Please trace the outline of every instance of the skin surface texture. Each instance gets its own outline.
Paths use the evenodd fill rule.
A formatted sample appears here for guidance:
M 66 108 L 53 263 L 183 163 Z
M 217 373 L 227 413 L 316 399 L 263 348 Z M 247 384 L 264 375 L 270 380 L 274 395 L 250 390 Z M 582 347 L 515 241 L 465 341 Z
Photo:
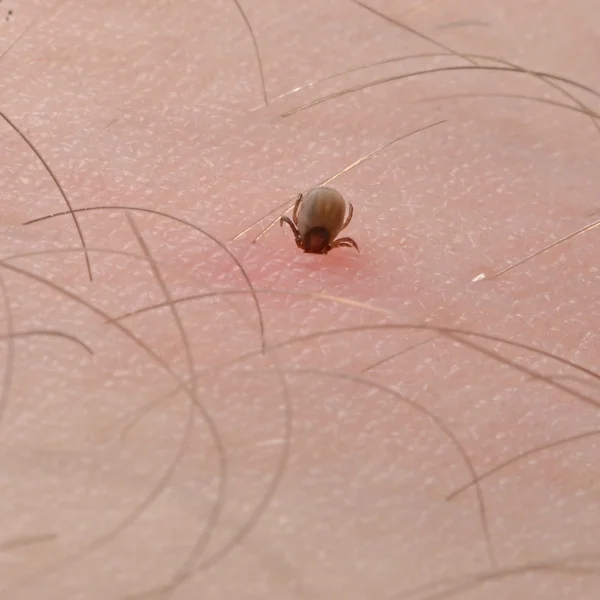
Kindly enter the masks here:
M 366 600 L 597 600 L 600 596 L 600 194 L 600 16 L 595 0 L 359 0 L 0 0 L 0 600 Z M 291 217 L 296 196 L 320 185 L 335 188 L 357 209 L 347 230 L 361 249 L 337 248 L 325 255 L 301 252 L 279 217 Z

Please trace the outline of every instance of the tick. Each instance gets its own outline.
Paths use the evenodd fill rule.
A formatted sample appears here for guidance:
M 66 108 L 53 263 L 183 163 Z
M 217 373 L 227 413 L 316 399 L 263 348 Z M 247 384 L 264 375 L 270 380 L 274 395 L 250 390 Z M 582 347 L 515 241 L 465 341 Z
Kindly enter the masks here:
M 353 205 L 345 200 L 341 194 L 332 188 L 324 187 L 317 187 L 310 190 L 306 195 L 300 194 L 294 206 L 292 219 L 284 215 L 280 216 L 280 225 L 287 223 L 290 227 L 295 237 L 296 245 L 306 253 L 326 254 L 335 247 L 353 247 L 359 252 L 357 244 L 352 238 L 348 237 L 337 238 L 340 232 L 347 227 L 353 217 Z M 345 219 L 346 205 L 348 206 L 348 214 Z

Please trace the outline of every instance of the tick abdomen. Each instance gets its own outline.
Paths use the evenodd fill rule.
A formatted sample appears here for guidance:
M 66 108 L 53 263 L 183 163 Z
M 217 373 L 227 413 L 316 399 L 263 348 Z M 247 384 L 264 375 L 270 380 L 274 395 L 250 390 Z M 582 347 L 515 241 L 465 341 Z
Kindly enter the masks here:
M 309 230 L 303 237 L 304 251 L 308 253 L 321 253 L 329 246 L 331 239 L 329 232 L 324 227 L 316 227 Z
M 349 237 L 337 238 L 338 234 L 345 229 L 352 219 L 353 213 L 353 205 L 346 202 L 339 192 L 331 188 L 317 186 L 304 195 L 300 193 L 293 207 L 292 220 L 284 214 L 280 218 L 280 225 L 287 223 L 294 235 L 296 245 L 307 253 L 326 254 L 334 248 L 343 247 L 354 247 L 358 252 L 359 249 L 355 241 Z M 348 208 L 348 216 L 344 217 Z
M 342 228 L 346 211 L 346 203 L 341 194 L 332 188 L 322 187 L 318 187 L 313 189 L 302 197 L 302 201 L 298 216 L 298 228 L 303 238 L 311 229 L 321 228 L 326 230 L 329 234 L 329 239 L 333 241 Z

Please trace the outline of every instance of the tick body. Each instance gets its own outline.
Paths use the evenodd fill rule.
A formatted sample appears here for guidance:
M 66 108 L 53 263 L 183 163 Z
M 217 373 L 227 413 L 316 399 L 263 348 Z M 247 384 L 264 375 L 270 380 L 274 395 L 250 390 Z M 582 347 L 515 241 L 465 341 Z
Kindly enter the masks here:
M 353 207 L 351 203 L 346 203 L 342 195 L 334 189 L 326 187 L 312 188 L 306 195 L 299 194 L 294 207 L 292 219 L 282 214 L 280 224 L 288 223 L 294 234 L 297 246 L 306 253 L 326 254 L 335 247 L 354 247 L 358 252 L 359 249 L 355 241 L 349 237 L 337 238 L 340 232 L 346 228 L 353 216 Z M 348 214 L 346 218 L 346 207 L 348 207 Z

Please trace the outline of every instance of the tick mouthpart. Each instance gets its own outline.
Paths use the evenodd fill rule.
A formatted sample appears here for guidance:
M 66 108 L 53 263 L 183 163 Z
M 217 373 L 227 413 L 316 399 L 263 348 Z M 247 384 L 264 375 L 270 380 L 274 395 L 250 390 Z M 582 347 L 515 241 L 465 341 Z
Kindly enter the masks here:
M 311 229 L 304 235 L 303 244 L 305 253 L 322 253 L 329 245 L 331 236 L 328 230 L 322 227 L 316 227 Z

